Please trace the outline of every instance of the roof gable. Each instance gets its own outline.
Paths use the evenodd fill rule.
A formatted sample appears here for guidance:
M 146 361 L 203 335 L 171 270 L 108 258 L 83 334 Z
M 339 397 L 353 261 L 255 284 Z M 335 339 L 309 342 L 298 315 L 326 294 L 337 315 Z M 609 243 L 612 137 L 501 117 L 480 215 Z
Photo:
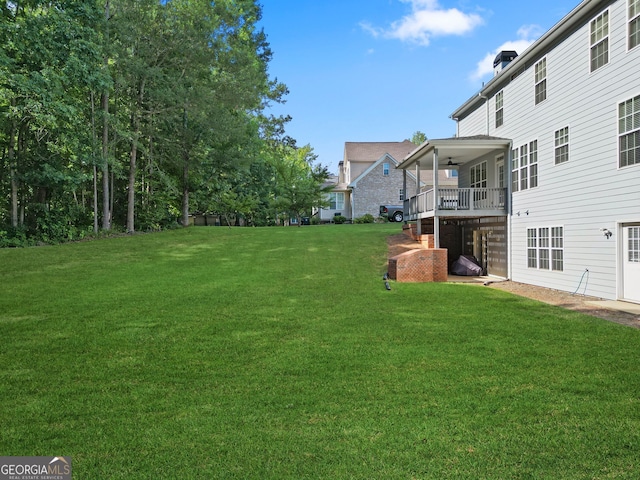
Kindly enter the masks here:
M 349 187 L 355 187 L 360 179 L 362 179 L 372 172 L 372 171 L 382 163 L 392 163 L 395 167 L 400 163 L 389 154 L 385 152 L 378 160 L 372 164 L 353 181 L 349 185 Z

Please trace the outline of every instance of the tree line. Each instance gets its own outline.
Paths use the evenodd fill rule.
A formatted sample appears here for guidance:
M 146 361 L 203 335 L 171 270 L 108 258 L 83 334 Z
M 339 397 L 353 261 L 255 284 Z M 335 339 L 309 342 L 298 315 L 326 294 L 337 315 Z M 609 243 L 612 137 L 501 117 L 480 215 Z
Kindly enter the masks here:
M 327 169 L 317 164 L 311 146 L 299 147 L 284 133 L 288 117 L 268 115 L 270 104 L 284 101 L 288 88 L 269 75 L 268 68 L 272 55 L 265 33 L 258 26 L 262 8 L 253 0 L 10 0 L 0 2 L 0 245 L 70 240 L 101 231 L 120 230 L 130 232 L 188 225 L 191 212 L 241 214 L 253 225 L 275 225 L 282 216 L 297 216 L 322 203 L 322 184 L 328 176 Z

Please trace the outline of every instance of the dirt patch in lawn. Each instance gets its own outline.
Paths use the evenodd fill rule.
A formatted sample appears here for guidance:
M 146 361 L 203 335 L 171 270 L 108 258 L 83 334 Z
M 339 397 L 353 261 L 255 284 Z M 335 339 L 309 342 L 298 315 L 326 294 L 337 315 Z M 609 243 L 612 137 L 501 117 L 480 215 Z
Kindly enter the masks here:
M 600 298 L 569 293 L 557 290 L 510 281 L 491 281 L 487 282 L 487 288 L 494 288 L 506 291 L 521 296 L 583 313 L 599 318 L 636 328 L 640 328 L 640 316 L 627 312 L 601 307 L 590 302 L 604 301 Z M 405 234 L 390 235 L 387 240 L 389 258 L 411 249 L 424 248 Z

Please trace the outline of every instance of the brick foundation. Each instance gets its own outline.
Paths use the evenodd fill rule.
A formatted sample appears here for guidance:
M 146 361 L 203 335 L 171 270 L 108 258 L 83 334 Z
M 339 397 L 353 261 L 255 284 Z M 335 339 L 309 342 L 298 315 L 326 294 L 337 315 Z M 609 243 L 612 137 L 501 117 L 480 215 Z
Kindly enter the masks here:
M 448 277 L 448 258 L 446 249 L 439 249 L 427 248 L 410 250 L 389 259 L 388 264 L 388 268 L 389 278 L 401 282 L 446 282 Z

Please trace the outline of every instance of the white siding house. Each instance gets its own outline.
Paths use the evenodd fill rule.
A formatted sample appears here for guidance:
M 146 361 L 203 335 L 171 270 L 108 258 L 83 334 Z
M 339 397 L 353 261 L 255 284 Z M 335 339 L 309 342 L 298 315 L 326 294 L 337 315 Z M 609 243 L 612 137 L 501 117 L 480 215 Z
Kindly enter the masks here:
M 451 116 L 457 123 L 458 139 L 486 137 L 509 141 L 507 148 L 486 154 L 481 151 L 460 161 L 460 186 L 477 184 L 478 165 L 486 161 L 488 186 L 497 185 L 497 176 L 503 175 L 506 183 L 507 263 L 506 276 L 514 281 L 605 298 L 640 302 L 640 0 L 585 0 L 536 42 L 507 65 L 473 97 L 460 106 Z M 440 167 L 446 142 L 430 141 L 431 145 L 422 145 L 420 152 L 431 153 L 434 149 Z M 404 159 L 399 168 L 410 168 L 426 156 L 417 152 Z M 444 213 L 435 209 L 432 216 L 437 219 Z M 504 172 L 500 173 L 498 162 L 504 162 Z M 417 211 L 412 218 L 427 218 Z

